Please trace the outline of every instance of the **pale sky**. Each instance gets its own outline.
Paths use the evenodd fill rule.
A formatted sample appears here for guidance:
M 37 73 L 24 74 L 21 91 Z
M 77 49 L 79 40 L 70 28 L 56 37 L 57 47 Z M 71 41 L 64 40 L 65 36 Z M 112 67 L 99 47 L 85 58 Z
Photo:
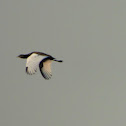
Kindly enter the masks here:
M 0 65 L 0 126 L 125 126 L 126 124 L 126 46 L 126 0 L 0 0 L 0 44 L 1 42 L 0 51 L 1 56 Z M 26 60 L 16 58 L 20 54 L 26 54 L 34 51 L 38 51 L 47 53 L 64 62 L 62 63 L 53 62 L 52 67 L 53 76 L 51 80 L 45 80 L 41 75 L 39 71 L 34 75 L 30 76 L 25 73 L 25 68 Z

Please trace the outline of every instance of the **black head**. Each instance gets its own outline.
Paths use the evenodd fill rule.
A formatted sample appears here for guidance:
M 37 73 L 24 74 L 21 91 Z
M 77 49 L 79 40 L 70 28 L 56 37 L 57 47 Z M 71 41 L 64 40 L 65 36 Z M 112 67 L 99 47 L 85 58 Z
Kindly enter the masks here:
M 28 58 L 31 54 L 22 54 L 17 57 L 21 58 L 25 59 Z

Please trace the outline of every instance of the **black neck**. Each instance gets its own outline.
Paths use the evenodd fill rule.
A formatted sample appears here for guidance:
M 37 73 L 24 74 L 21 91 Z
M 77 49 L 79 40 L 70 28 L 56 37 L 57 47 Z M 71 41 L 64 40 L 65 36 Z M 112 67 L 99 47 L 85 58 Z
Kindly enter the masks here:
M 19 57 L 24 59 L 28 58 L 31 54 L 21 54 Z

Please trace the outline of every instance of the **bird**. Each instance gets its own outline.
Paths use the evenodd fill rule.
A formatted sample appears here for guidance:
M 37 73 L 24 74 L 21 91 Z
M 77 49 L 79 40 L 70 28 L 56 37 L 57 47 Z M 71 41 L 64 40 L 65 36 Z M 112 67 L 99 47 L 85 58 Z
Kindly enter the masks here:
M 26 73 L 30 75 L 35 74 L 37 71 L 38 68 L 40 71 L 40 72 L 45 79 L 48 80 L 52 77 L 51 69 L 51 65 L 52 61 L 60 62 L 64 62 L 62 60 L 58 60 L 50 55 L 46 54 L 46 53 L 34 51 L 35 52 L 33 52 L 26 54 L 21 54 L 17 57 L 24 59 L 27 59 L 26 64 Z

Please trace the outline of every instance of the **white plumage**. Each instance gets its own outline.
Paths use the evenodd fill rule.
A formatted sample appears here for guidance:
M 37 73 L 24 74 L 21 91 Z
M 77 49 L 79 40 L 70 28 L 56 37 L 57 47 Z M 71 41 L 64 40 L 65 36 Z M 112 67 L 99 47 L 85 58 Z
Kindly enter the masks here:
M 51 65 L 52 61 L 62 62 L 61 60 L 57 60 L 51 56 L 47 54 L 39 52 L 34 52 L 24 55 L 20 55 L 17 57 L 23 58 L 27 58 L 26 65 L 26 73 L 30 75 L 35 74 L 35 71 L 36 73 L 39 68 L 42 75 L 45 79 L 50 79 L 52 75 L 51 72 Z
M 27 58 L 26 67 L 27 71 L 25 71 L 29 74 L 34 74 L 37 70 L 39 68 L 39 64 L 40 62 L 41 61 L 48 56 L 44 56 L 33 53 L 34 54 L 32 54 Z

